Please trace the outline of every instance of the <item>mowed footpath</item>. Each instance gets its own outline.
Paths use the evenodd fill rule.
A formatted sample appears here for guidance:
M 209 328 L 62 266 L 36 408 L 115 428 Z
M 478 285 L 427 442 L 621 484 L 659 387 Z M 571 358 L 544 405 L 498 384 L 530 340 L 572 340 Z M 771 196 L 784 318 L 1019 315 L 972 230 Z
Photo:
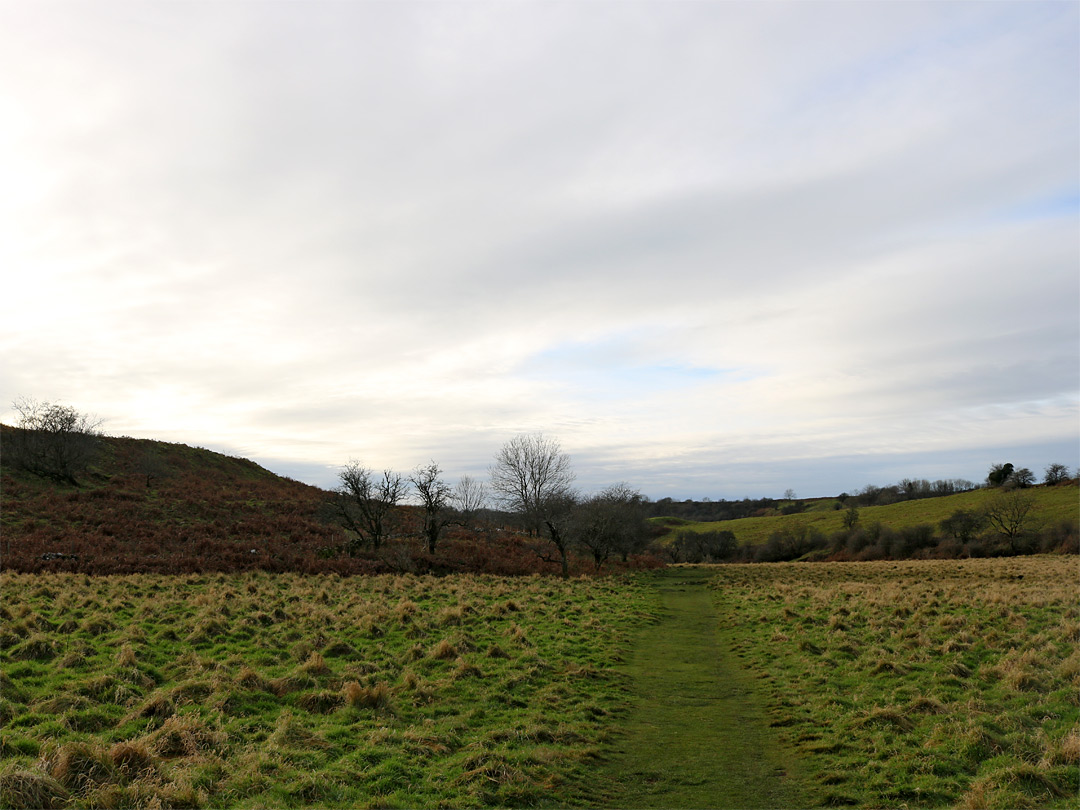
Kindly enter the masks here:
M 792 808 L 808 806 L 810 800 L 804 792 L 799 777 L 754 696 L 749 676 L 731 661 L 719 643 L 717 618 L 707 584 L 711 574 L 706 568 L 673 567 L 657 573 L 655 583 L 662 597 L 662 620 L 644 631 L 626 667 L 632 678 L 633 707 L 597 774 L 597 801 L 612 807 L 639 808 Z

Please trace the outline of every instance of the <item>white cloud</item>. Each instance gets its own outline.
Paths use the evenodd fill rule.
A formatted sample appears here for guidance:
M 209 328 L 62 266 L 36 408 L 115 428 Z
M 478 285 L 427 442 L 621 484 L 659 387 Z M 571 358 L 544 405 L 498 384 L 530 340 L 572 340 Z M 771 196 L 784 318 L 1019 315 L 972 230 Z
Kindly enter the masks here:
M 435 457 L 451 472 L 481 473 L 498 445 L 519 429 L 554 432 L 579 461 L 587 485 L 626 478 L 649 492 L 715 483 L 740 495 L 827 485 L 781 479 L 785 465 L 826 457 L 856 475 L 869 457 L 917 460 L 1017 443 L 1076 455 L 1078 368 L 1078 11 L 1068 4 L 679 4 L 421 3 L 192 4 L 0 4 L 0 260 L 6 284 L 0 310 L 0 402 L 22 394 L 66 400 L 107 417 L 112 430 L 236 449 L 314 475 L 353 456 L 403 469 Z

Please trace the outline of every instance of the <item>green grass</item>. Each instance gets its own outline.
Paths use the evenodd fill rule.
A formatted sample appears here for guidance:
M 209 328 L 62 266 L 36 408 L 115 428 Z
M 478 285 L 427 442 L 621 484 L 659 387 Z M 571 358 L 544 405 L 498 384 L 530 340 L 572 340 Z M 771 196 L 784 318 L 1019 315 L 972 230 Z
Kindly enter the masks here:
M 347 578 L 257 574 L 171 577 L 144 575 L 93 578 L 73 574 L 5 575 L 0 580 L 1 665 L 0 806 L 116 807 L 161 805 L 212 807 L 312 806 L 385 807 L 563 804 L 581 782 L 625 703 L 626 677 L 615 670 L 637 628 L 648 621 L 656 600 L 640 578 L 565 581 L 535 577 L 512 580 L 476 576 Z
M 773 723 L 802 754 L 813 773 L 817 801 L 825 806 L 1038 808 L 1078 807 L 1080 786 L 1080 608 L 1077 603 L 1078 564 L 1075 557 L 1035 557 L 991 560 L 737 565 L 716 567 L 713 584 L 729 649 L 756 675 Z
M 596 791 L 587 804 L 619 807 L 764 808 L 807 806 L 808 798 L 801 788 L 797 766 L 780 744 L 777 733 L 768 727 L 764 711 L 754 694 L 753 682 L 718 644 L 715 610 L 706 584 L 712 573 L 700 567 L 674 567 L 650 575 L 662 598 L 662 620 L 642 632 L 626 667 L 632 678 L 632 707 L 605 762 L 596 768 L 593 778 Z
M 671 524 L 671 537 L 678 531 L 732 531 L 741 545 L 757 545 L 765 543 L 773 533 L 795 526 L 811 526 L 824 535 L 830 535 L 843 529 L 845 510 L 834 508 L 835 500 L 827 499 L 813 502 L 806 512 L 793 515 L 747 518 L 724 521 L 702 522 L 681 521 L 678 525 Z M 958 510 L 981 510 L 998 490 L 981 489 L 949 496 L 908 501 L 881 506 L 859 507 L 859 523 L 864 526 L 876 523 L 895 529 L 931 524 L 936 530 L 940 521 Z M 1065 520 L 1080 524 L 1080 496 L 1076 485 L 1063 485 L 1052 487 L 1035 487 L 1028 490 L 1037 501 L 1033 519 L 1043 525 L 1052 525 Z

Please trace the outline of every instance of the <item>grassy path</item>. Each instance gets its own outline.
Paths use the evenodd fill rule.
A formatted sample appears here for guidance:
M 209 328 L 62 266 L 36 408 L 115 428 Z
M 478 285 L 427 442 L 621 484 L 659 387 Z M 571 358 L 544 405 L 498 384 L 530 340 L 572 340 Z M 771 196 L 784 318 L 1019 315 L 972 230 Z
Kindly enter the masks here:
M 608 806 L 631 808 L 796 808 L 809 804 L 779 747 L 778 741 L 754 700 L 748 676 L 726 658 L 717 638 L 717 619 L 706 584 L 710 575 L 706 569 L 670 568 L 656 577 L 665 613 L 660 622 L 644 632 L 627 668 L 633 678 L 635 703 L 621 736 L 597 774 L 598 799 Z

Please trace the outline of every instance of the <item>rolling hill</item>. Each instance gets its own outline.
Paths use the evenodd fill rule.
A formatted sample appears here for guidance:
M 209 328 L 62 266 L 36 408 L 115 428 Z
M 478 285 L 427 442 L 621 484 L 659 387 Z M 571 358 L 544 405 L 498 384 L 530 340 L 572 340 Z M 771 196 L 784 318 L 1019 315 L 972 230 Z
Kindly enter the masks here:
M 838 507 L 836 499 L 816 499 L 807 503 L 807 510 L 796 514 L 746 518 L 725 521 L 697 522 L 656 518 L 653 522 L 669 528 L 666 540 L 683 531 L 706 532 L 727 530 L 733 532 L 740 545 L 757 545 L 765 543 L 775 533 L 810 527 L 827 536 L 842 530 L 846 510 Z M 941 521 L 958 510 L 982 510 L 998 490 L 979 489 L 947 496 L 906 501 L 880 506 L 859 507 L 859 525 L 866 527 L 876 523 L 895 530 L 927 525 L 937 528 Z M 1028 489 L 1036 503 L 1033 519 L 1045 526 L 1067 521 L 1080 524 L 1080 491 L 1075 480 L 1070 483 L 1053 486 L 1039 486 Z

